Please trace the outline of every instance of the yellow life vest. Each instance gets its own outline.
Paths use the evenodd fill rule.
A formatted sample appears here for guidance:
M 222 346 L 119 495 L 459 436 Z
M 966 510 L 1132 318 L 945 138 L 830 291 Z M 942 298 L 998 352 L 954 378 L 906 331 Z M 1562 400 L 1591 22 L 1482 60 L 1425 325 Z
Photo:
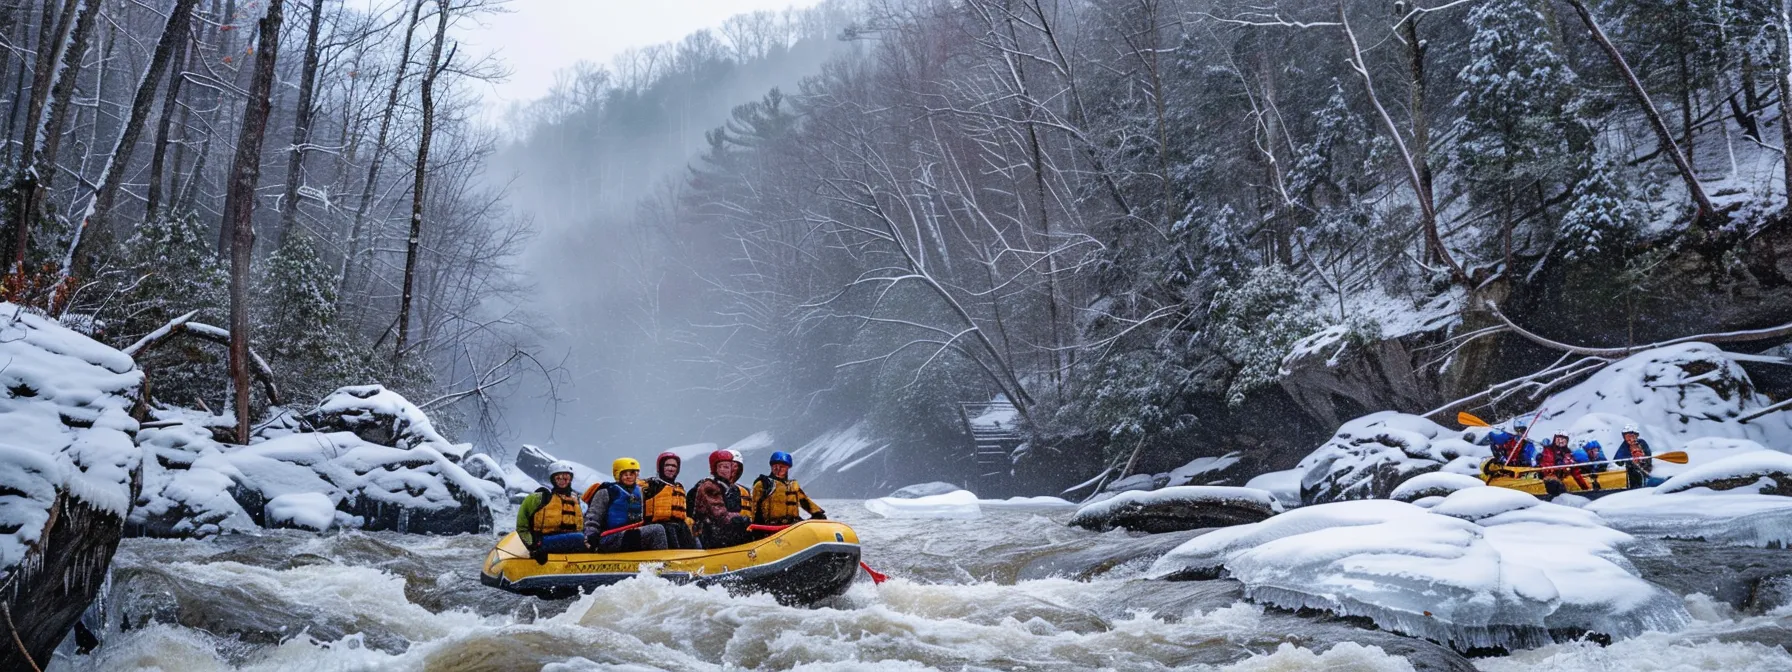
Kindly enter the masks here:
M 583 518 L 578 500 L 574 496 L 556 493 L 550 493 L 532 517 L 532 531 L 542 535 L 548 535 L 583 530 Z
M 800 520 L 800 504 L 806 497 L 795 480 L 782 480 L 762 475 L 756 480 L 754 496 L 754 520 L 760 523 L 771 525 L 786 524 Z
M 649 524 L 663 522 L 684 522 L 688 524 L 687 505 L 687 494 L 683 485 L 676 483 L 669 483 L 653 478 L 644 485 L 643 521 Z

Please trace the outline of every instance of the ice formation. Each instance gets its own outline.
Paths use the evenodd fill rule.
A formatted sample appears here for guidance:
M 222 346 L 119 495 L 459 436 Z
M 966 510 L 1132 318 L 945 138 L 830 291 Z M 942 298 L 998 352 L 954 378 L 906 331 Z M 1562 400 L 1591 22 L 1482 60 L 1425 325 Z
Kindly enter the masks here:
M 1719 544 L 1764 547 L 1792 547 L 1792 455 L 1766 449 L 1737 454 L 1690 468 L 1654 489 L 1618 493 L 1595 501 L 1586 507 L 1606 519 L 1613 527 L 1641 536 L 1682 539 L 1697 539 Z
M 1463 432 L 1449 429 L 1422 417 L 1385 410 L 1344 423 L 1328 442 L 1302 460 L 1296 468 L 1302 472 L 1300 499 L 1305 504 L 1388 497 L 1396 486 L 1413 476 L 1442 470 L 1458 473 L 1472 473 L 1487 450 L 1463 439 Z
M 1650 629 L 1677 629 L 1690 619 L 1677 597 L 1640 578 L 1621 552 L 1634 538 L 1605 526 L 1595 513 L 1541 502 L 1520 492 L 1496 488 L 1466 488 L 1447 496 L 1428 509 L 1392 500 L 1351 501 L 1304 507 L 1258 523 L 1217 530 L 1190 540 L 1157 561 L 1151 572 L 1160 577 L 1228 575 L 1244 584 L 1247 597 L 1286 608 L 1319 608 L 1343 615 L 1367 617 L 1383 628 L 1460 647 L 1536 647 L 1564 634 L 1594 632 L 1622 639 Z
M 958 490 L 949 493 L 911 498 L 884 497 L 865 501 L 864 508 L 886 518 L 976 519 L 982 516 L 979 499 L 974 493 Z

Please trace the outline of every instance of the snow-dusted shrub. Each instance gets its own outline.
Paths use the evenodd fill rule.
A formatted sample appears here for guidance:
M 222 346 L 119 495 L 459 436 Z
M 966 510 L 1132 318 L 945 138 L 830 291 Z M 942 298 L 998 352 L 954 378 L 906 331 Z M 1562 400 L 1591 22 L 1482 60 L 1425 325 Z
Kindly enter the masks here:
M 1210 318 L 1211 342 L 1236 369 L 1225 391 L 1226 402 L 1235 406 L 1243 403 L 1246 393 L 1277 381 L 1283 360 L 1297 341 L 1325 327 L 1315 308 L 1315 300 L 1303 287 L 1298 277 L 1288 268 L 1277 264 L 1252 269 L 1249 278 L 1235 287 L 1224 287 L 1216 293 Z

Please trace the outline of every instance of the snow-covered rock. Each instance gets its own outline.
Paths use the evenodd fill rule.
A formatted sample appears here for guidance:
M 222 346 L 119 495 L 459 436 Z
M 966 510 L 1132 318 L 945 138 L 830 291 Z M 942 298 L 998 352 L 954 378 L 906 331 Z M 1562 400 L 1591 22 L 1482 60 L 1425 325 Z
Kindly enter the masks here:
M 978 497 L 969 491 L 957 490 L 949 493 L 903 499 L 888 497 L 869 500 L 863 503 L 866 509 L 886 518 L 976 519 L 982 515 Z
M 1164 483 L 1159 481 L 1156 475 L 1150 474 L 1136 474 L 1113 481 L 1103 488 L 1104 493 L 1120 493 L 1134 491 L 1147 491 L 1162 487 Z
M 1285 508 L 1294 508 L 1301 505 L 1300 488 L 1305 472 L 1299 469 L 1290 469 L 1261 474 L 1252 478 L 1245 483 L 1245 487 L 1269 492 Z
M 1773 403 L 1758 391 L 1738 361 L 1757 357 L 1726 352 L 1707 343 L 1687 343 L 1643 351 L 1609 365 L 1581 383 L 1547 398 L 1540 407 L 1546 410 L 1533 428 L 1534 435 L 1566 429 L 1574 440 L 1598 440 L 1611 456 L 1621 442 L 1621 428 L 1634 422 L 1656 452 L 1678 450 L 1699 438 L 1745 439 L 1775 450 L 1792 451 L 1792 412 L 1772 413 L 1745 423 L 1738 420 Z
M 49 662 L 51 649 L 64 638 L 103 582 L 132 502 L 132 484 L 143 455 L 131 437 L 140 427 L 130 413 L 144 378 L 130 357 L 19 306 L 0 301 L 0 586 L 0 599 L 17 619 L 0 660 L 0 668 L 24 669 L 20 649 L 38 661 Z
M 563 461 L 572 465 L 574 470 L 572 486 L 575 491 L 581 492 L 593 484 L 609 480 L 607 472 L 602 472 L 581 463 L 556 457 L 538 446 L 526 444 L 521 447 L 514 462 L 517 469 L 536 483 L 543 484 L 550 482 L 550 468 L 556 461 Z
M 950 483 L 936 481 L 926 483 L 914 484 L 900 488 L 891 493 L 886 497 L 898 499 L 912 499 L 929 496 L 945 494 L 962 489 L 958 486 Z
M 438 433 L 424 411 L 397 393 L 378 385 L 341 387 L 318 403 L 318 407 L 303 416 L 316 432 L 352 432 L 365 442 L 383 446 L 407 449 L 427 444 L 451 460 L 457 461 L 470 450 L 469 444 L 452 444 Z
M 320 530 L 338 527 L 439 534 L 474 533 L 492 529 L 494 509 L 505 502 L 505 481 L 473 476 L 462 464 L 488 472 L 496 466 L 486 455 L 462 456 L 458 461 L 442 451 L 458 450 L 414 417 L 397 424 L 401 431 L 370 430 L 374 425 L 342 421 L 363 431 L 304 432 L 284 434 L 246 446 L 219 443 L 197 413 L 174 411 L 158 413 L 158 420 L 139 432 L 138 441 L 153 459 L 144 465 L 142 489 L 130 518 L 130 530 L 134 535 L 161 537 L 201 537 L 273 526 Z M 416 408 L 384 389 L 367 398 L 381 400 L 377 407 L 402 411 Z M 340 392 L 331 396 L 338 409 L 357 396 Z M 397 445 L 388 446 L 366 440 L 369 433 Z M 335 418 L 373 417 L 345 411 Z
M 1230 526 L 1259 522 L 1281 511 L 1273 495 L 1266 491 L 1240 487 L 1218 486 L 1176 486 L 1153 491 L 1131 491 L 1081 507 L 1069 521 L 1071 525 L 1099 531 L 1120 527 L 1135 531 L 1157 533 Z
M 1389 498 L 1397 501 L 1412 502 L 1429 497 L 1446 497 L 1459 490 L 1477 487 L 1486 487 L 1485 482 L 1477 478 L 1460 474 L 1440 472 L 1432 472 L 1411 478 L 1402 483 L 1391 492 Z
M 1448 643 L 1456 648 L 1538 646 L 1559 637 L 1591 632 L 1623 639 L 1649 629 L 1673 630 L 1690 620 L 1679 598 L 1641 578 L 1622 552 L 1635 538 L 1605 526 L 1595 513 L 1541 502 L 1524 493 L 1498 488 L 1467 488 L 1449 495 L 1428 509 L 1392 500 L 1349 501 L 1305 507 L 1253 524 L 1217 530 L 1186 542 L 1157 561 L 1151 573 L 1164 578 L 1228 575 L 1244 584 L 1247 597 L 1286 608 L 1319 608 L 1343 615 L 1367 617 L 1382 628 Z
M 1212 484 L 1222 478 L 1241 462 L 1242 454 L 1237 452 L 1230 452 L 1221 456 L 1199 457 L 1182 466 L 1167 473 L 1165 480 L 1167 487 Z
M 1759 449 L 1697 466 L 1667 480 L 1658 488 L 1618 493 L 1595 501 L 1586 507 L 1606 519 L 1612 526 L 1638 536 L 1702 540 L 1718 544 L 1763 547 L 1792 547 L 1792 455 Z
M 1385 410 L 1344 423 L 1328 442 L 1302 460 L 1296 468 L 1302 472 L 1300 498 L 1303 505 L 1358 499 L 1387 498 L 1399 484 L 1417 475 L 1443 470 L 1458 471 L 1445 466 L 1477 462 L 1488 450 L 1464 440 L 1462 432 L 1449 429 L 1422 417 Z

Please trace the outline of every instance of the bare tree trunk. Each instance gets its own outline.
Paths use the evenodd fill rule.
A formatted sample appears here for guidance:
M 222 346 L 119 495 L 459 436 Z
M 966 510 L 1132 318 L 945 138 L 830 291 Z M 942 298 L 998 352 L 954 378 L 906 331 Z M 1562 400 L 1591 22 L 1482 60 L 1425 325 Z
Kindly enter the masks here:
M 151 114 L 155 93 L 178 45 L 184 43 L 193 10 L 199 0 L 177 0 L 168 18 L 147 70 L 136 90 L 128 118 L 108 161 L 98 190 L 91 196 L 84 212 L 83 222 L 76 228 L 69 252 L 62 265 L 61 276 L 65 279 L 72 275 L 74 265 L 87 241 L 105 235 L 108 219 L 146 121 Z M 88 235 L 83 235 L 90 226 L 94 230 Z
M 276 235 L 276 245 L 283 244 L 285 237 L 297 223 L 301 198 L 298 191 L 303 184 L 305 154 L 310 135 L 313 113 L 313 101 L 319 58 L 318 42 L 323 9 L 321 0 L 315 0 L 311 3 L 305 55 L 300 80 L 283 202 L 281 212 L 281 223 Z
M 41 145 L 36 161 L 40 189 L 47 189 L 54 179 L 61 140 L 80 72 L 80 65 L 98 18 L 101 0 L 85 0 L 75 23 L 68 47 L 64 52 L 50 100 L 46 104 L 50 107 L 39 138 Z
M 1716 211 L 1695 175 L 1689 162 L 1634 72 L 1592 15 L 1584 0 L 1565 0 L 1575 10 L 1594 38 L 1610 59 L 1641 106 L 1665 153 L 1669 155 L 1681 175 L 1690 195 L 1699 209 L 1694 220 L 1702 221 L 1716 215 Z
M 172 127 L 172 121 L 180 107 L 179 99 L 192 49 L 191 41 L 184 32 L 179 36 L 180 52 L 171 65 L 172 71 L 162 106 L 162 111 L 153 148 L 149 171 L 149 181 L 146 199 L 146 218 L 155 218 L 161 205 L 164 181 L 165 163 Z M 181 163 L 179 151 L 174 164 L 177 174 Z
M 422 6 L 426 0 L 415 0 L 402 44 L 400 61 L 389 92 L 376 139 L 370 155 L 366 181 L 345 244 L 341 270 L 338 275 L 338 300 L 346 299 L 350 272 L 354 259 L 360 254 L 357 245 L 368 212 L 371 208 L 386 150 L 391 124 L 407 69 L 415 29 L 418 23 Z
M 1786 148 L 1782 153 L 1784 186 L 1786 191 L 1783 212 L 1792 213 L 1792 116 L 1787 113 L 1792 110 L 1792 0 L 1780 0 L 1778 19 L 1778 48 L 1779 68 L 1778 87 L 1780 94 L 1780 119 L 1782 146 Z
M 1407 43 L 1410 82 L 1409 103 L 1413 141 L 1412 150 L 1417 165 L 1420 188 L 1424 191 L 1426 200 L 1435 202 L 1434 178 L 1429 162 L 1429 127 L 1427 111 L 1427 84 L 1424 66 L 1428 46 L 1419 37 L 1416 26 L 1421 16 L 1415 15 L 1402 22 L 1403 37 Z M 1427 250 L 1432 259 L 1437 259 L 1442 249 Z M 1428 244 L 1432 242 L 1428 236 Z
M 404 273 L 393 360 L 396 365 L 402 359 L 407 343 L 425 201 L 428 156 L 434 128 L 434 85 L 443 67 L 440 63 L 449 20 L 449 0 L 437 0 L 438 24 L 434 43 L 421 86 L 421 128 L 414 174 L 412 207 Z
M 26 128 L 18 162 L 20 176 L 14 186 L 17 201 L 14 216 L 14 268 L 20 275 L 24 273 L 30 234 L 43 177 L 35 168 L 36 150 L 39 145 L 43 127 L 42 112 L 57 70 L 54 64 L 59 63 L 73 24 L 72 18 L 82 0 L 65 0 L 60 12 L 52 14 L 53 0 L 45 0 L 37 44 L 37 53 L 33 63 L 33 81 L 25 118 Z
M 255 207 L 255 192 L 260 171 L 261 150 L 271 106 L 270 97 L 278 55 L 283 0 L 269 0 L 267 15 L 259 21 L 259 46 L 243 119 L 242 131 L 238 144 L 224 207 L 223 227 L 231 232 L 230 265 L 230 336 L 228 366 L 233 385 L 238 443 L 248 443 L 250 424 L 250 375 L 249 342 L 251 331 L 248 310 L 249 273 L 254 242 L 253 215 Z
M 1413 189 L 1421 211 L 1421 227 L 1426 237 L 1427 249 L 1436 251 L 1436 260 L 1444 263 L 1457 283 L 1466 285 L 1469 281 L 1466 273 L 1448 252 L 1441 240 L 1433 197 L 1427 186 L 1428 163 L 1411 151 L 1394 121 L 1380 100 L 1364 60 L 1361 48 L 1348 21 L 1344 4 L 1341 0 L 1338 6 L 1338 15 L 1350 49 L 1348 64 L 1363 82 L 1367 95 L 1406 168 L 1409 182 Z

